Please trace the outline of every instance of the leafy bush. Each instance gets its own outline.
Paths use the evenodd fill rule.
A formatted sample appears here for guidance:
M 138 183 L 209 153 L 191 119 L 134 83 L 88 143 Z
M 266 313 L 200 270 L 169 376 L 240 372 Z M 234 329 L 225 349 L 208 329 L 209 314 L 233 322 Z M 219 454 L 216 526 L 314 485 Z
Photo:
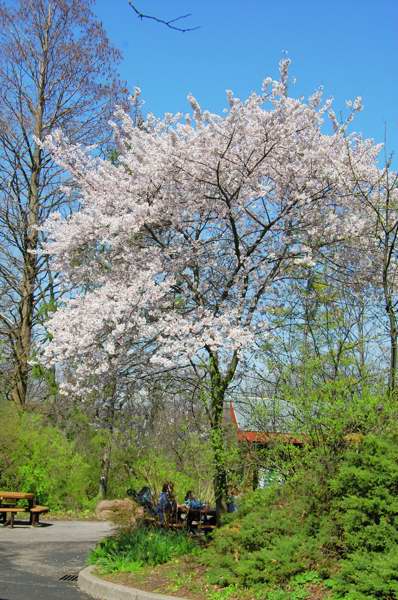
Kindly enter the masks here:
M 153 566 L 165 563 L 180 556 L 192 553 L 197 547 L 196 543 L 184 533 L 141 526 L 134 529 L 121 531 L 115 536 L 107 538 L 99 543 L 89 556 L 89 563 L 97 565 L 103 573 L 122 572 L 133 572 L 145 565 Z
M 137 447 L 134 437 L 130 439 L 125 433 L 115 430 L 111 437 L 109 431 L 96 427 L 95 420 L 76 408 L 71 409 L 55 426 L 48 415 L 31 412 L 19 413 L 14 406 L 0 398 L 0 488 L 35 492 L 40 503 L 48 505 L 52 511 L 72 512 L 93 510 L 98 501 L 99 483 L 103 468 L 102 460 L 105 454 L 112 456 L 107 489 L 107 498 L 125 498 L 128 487 L 137 490 L 148 484 L 158 497 L 164 481 L 174 481 L 178 498 L 182 500 L 187 490 L 192 489 L 202 499 L 212 502 L 212 463 L 208 444 L 196 435 L 188 436 L 185 441 L 182 454 L 185 463 L 177 466 L 170 454 L 166 454 L 152 445 Z
M 149 485 L 155 496 L 158 497 L 162 489 L 164 481 L 173 481 L 177 497 L 183 499 L 187 490 L 192 489 L 196 489 L 194 478 L 178 470 L 174 462 L 166 457 L 161 455 L 153 450 L 148 450 L 148 452 L 134 460 L 134 471 L 135 477 L 131 477 L 129 481 L 129 487 L 138 491 L 141 487 Z
M 54 427 L 45 424 L 40 416 L 28 413 L 17 414 L 14 407 L 4 407 L 1 411 L 0 418 L 2 422 L 2 427 L 0 433 L 0 487 L 7 489 L 34 492 L 39 502 L 48 505 L 52 510 L 63 509 L 77 509 L 87 507 L 88 501 L 87 490 L 90 480 L 90 466 L 80 454 L 76 452 L 73 442 L 69 441 L 61 432 Z

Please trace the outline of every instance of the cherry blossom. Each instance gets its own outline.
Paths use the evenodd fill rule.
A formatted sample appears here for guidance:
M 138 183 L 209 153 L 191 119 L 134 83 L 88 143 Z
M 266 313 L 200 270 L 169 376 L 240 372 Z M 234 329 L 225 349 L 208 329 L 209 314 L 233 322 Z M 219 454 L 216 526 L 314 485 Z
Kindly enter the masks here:
M 67 217 L 56 214 L 45 225 L 51 239 L 47 247 L 54 269 L 60 272 L 65 285 L 73 285 L 77 292 L 55 314 L 49 325 L 53 337 L 45 352 L 45 361 L 73 365 L 75 389 L 100 386 L 103 374 L 129 368 L 129 360 L 139 369 L 156 365 L 166 368 L 197 362 L 203 364 L 212 352 L 219 355 L 220 364 L 227 368 L 233 355 L 237 356 L 252 344 L 258 330 L 266 331 L 268 299 L 277 280 L 291 276 L 303 265 L 311 264 L 318 249 L 362 228 L 354 192 L 350 193 L 353 163 L 365 173 L 374 166 L 378 148 L 371 142 L 347 134 L 344 126 L 336 126 L 332 135 L 323 132 L 324 118 L 335 119 L 330 100 L 323 103 L 320 89 L 307 102 L 286 96 L 288 61 L 281 61 L 281 80 L 265 79 L 262 94 L 252 93 L 245 102 L 227 93 L 229 107 L 222 116 L 203 111 L 195 97 L 187 96 L 193 111 L 187 120 L 179 114 L 158 119 L 150 115 L 142 127 L 135 127 L 131 117 L 121 109 L 115 114 L 113 126 L 118 159 L 113 162 L 95 156 L 95 149 L 70 144 L 60 131 L 44 141 L 57 161 L 71 173 L 81 193 L 81 209 Z M 348 104 L 354 113 L 361 108 L 359 99 Z
M 356 173 L 365 179 L 375 170 L 379 146 L 347 131 L 355 113 L 362 108 L 360 98 L 349 104 L 349 115 L 344 123 L 338 123 L 330 100 L 322 101 L 322 90 L 316 91 L 308 101 L 287 96 L 289 60 L 280 63 L 280 80 L 264 79 L 261 94 L 253 93 L 244 101 L 227 92 L 228 107 L 221 116 L 203 110 L 193 95 L 188 95 L 193 114 L 166 114 L 162 120 L 150 115 L 139 128 L 125 111 L 118 110 L 113 123 L 117 160 L 111 161 L 98 157 L 93 149 L 71 144 L 60 132 L 44 140 L 54 157 L 71 174 L 81 195 L 81 209 L 68 216 L 55 215 L 45 224 L 50 240 L 46 248 L 65 286 L 73 286 L 75 292 L 54 315 L 48 325 L 53 336 L 42 359 L 70 371 L 62 384 L 82 394 L 103 389 L 112 381 L 136 381 L 154 371 L 190 366 L 197 373 L 208 394 L 207 411 L 211 427 L 215 462 L 215 496 L 218 510 L 226 487 L 226 471 L 223 462 L 221 426 L 225 393 L 235 376 L 241 357 L 252 348 L 257 337 L 267 333 L 267 315 L 280 282 L 299 276 L 302 269 L 314 263 L 318 252 L 326 250 L 366 228 Z M 332 134 L 323 126 L 328 119 L 332 124 Z

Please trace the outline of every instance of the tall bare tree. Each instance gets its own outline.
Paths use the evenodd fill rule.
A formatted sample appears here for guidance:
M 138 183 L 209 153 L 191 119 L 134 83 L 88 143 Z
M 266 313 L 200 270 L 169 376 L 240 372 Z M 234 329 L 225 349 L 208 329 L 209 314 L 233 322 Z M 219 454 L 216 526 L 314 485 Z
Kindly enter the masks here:
M 3 346 L 3 362 L 10 374 L 7 393 L 20 407 L 24 407 L 28 398 L 29 362 L 32 355 L 33 332 L 45 315 L 47 306 L 53 307 L 57 292 L 56 279 L 51 274 L 45 257 L 38 254 L 42 240 L 40 226 L 52 211 L 73 207 L 73 193 L 65 188 L 66 181 L 62 171 L 37 141 L 60 128 L 73 140 L 83 143 L 106 143 L 109 118 L 116 104 L 123 101 L 126 92 L 114 69 L 122 56 L 110 44 L 103 27 L 91 11 L 93 0 L 19 0 L 12 5 L 0 3 L 0 334 Z

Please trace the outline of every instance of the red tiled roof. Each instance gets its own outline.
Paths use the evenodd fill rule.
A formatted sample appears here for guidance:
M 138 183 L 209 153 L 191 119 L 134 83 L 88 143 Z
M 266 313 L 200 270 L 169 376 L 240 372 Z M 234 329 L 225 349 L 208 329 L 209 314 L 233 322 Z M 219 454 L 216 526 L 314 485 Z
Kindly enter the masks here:
M 262 445 L 266 445 L 273 441 L 281 441 L 295 445 L 302 445 L 303 441 L 296 437 L 295 437 L 288 433 L 274 432 L 261 432 L 242 430 L 238 428 L 237 431 L 237 437 L 239 442 L 256 443 Z
M 232 424 L 236 427 L 237 433 L 237 438 L 239 442 L 254 443 L 261 445 L 266 445 L 273 441 L 277 440 L 296 445 L 302 445 L 304 441 L 288 433 L 274 432 L 261 432 L 242 430 L 239 426 L 233 405 L 231 401 L 229 411 Z

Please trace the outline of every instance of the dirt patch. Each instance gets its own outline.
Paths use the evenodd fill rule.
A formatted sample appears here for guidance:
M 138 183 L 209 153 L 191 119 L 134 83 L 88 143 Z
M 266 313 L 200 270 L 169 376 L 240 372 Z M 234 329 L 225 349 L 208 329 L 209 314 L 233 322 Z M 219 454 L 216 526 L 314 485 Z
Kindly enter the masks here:
M 308 587 L 309 597 L 308 595 L 308 600 L 325 600 L 330 596 L 330 592 L 327 590 L 325 588 L 322 584 L 313 584 Z
M 167 595 L 190 600 L 205 600 L 211 598 L 224 598 L 222 592 L 223 588 L 208 583 L 206 576 L 206 568 L 193 557 L 185 557 L 157 567 L 144 569 L 136 573 L 119 573 L 114 575 L 102 576 L 105 580 L 150 592 L 162 593 Z M 322 584 L 313 584 L 307 587 L 309 594 L 306 600 L 327 600 L 329 593 Z M 228 596 L 228 600 L 258 600 L 258 596 L 249 591 L 245 593 L 241 590 L 235 594 Z
M 109 575 L 104 577 L 109 581 L 141 589 L 145 591 L 168 594 L 177 598 L 182 597 L 192 600 L 204 600 L 208 592 L 215 588 L 207 583 L 204 578 L 205 568 L 190 558 L 184 558 L 150 569 L 145 569 L 136 573 L 120 573 L 113 575 Z
M 161 593 L 190 600 L 204 600 L 213 592 L 221 591 L 219 587 L 209 584 L 206 578 L 206 568 L 197 562 L 194 557 L 185 557 L 160 566 L 134 573 L 121 573 L 103 577 L 109 581 L 152 592 Z M 254 598 L 239 593 L 239 596 L 229 596 L 228 600 L 254 600 Z

